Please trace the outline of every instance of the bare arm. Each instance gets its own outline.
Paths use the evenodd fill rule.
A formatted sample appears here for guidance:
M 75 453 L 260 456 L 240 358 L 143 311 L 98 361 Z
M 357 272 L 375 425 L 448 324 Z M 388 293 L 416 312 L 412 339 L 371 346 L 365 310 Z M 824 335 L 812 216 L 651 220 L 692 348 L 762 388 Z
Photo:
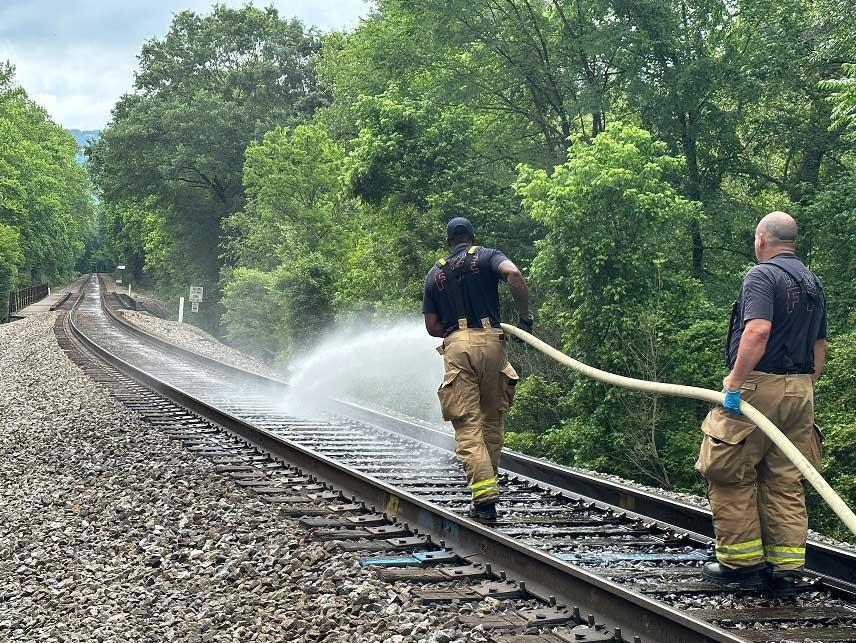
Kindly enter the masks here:
M 519 314 L 524 318 L 530 318 L 528 288 L 527 284 L 522 274 L 513 262 L 507 259 L 498 266 L 497 271 L 502 279 L 506 281 Z
M 725 378 L 724 383 L 725 388 L 730 391 L 737 391 L 743 385 L 751 372 L 764 355 L 771 328 L 771 321 L 763 319 L 752 319 L 747 322 L 742 334 L 734 367 L 729 375 Z
M 813 383 L 817 383 L 823 372 L 826 360 L 827 340 L 825 339 L 820 339 L 815 341 L 813 348 L 814 358 L 814 371 L 812 377 Z
M 437 313 L 425 313 L 424 316 L 425 327 L 429 335 L 440 338 L 445 337 L 445 328 L 440 322 Z

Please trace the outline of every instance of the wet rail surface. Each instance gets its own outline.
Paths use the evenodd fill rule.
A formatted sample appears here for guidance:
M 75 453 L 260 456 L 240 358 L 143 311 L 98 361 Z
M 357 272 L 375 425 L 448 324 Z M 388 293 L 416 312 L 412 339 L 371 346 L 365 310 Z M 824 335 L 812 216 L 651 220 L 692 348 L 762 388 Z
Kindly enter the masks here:
M 762 641 L 797 640 L 856 641 L 856 605 L 846 593 L 832 591 L 820 584 L 796 600 L 773 600 L 736 591 L 728 592 L 701 579 L 699 566 L 709 558 L 709 539 L 501 470 L 503 497 L 501 516 L 491 529 L 557 558 L 596 573 L 641 594 L 682 610 L 699 619 L 718 623 L 744 640 Z M 263 428 L 453 512 L 464 513 L 470 501 L 461 467 L 450 453 L 370 424 L 341 417 L 297 418 L 276 407 L 283 388 L 266 388 L 228 369 L 198 361 L 183 360 L 119 328 L 102 309 L 100 284 L 93 278 L 75 313 L 76 324 L 92 339 L 126 361 L 185 392 L 248 423 Z M 339 547 L 367 553 L 367 563 L 392 567 L 384 572 L 390 579 L 440 583 L 448 580 L 439 569 L 426 570 L 409 556 L 417 542 L 404 543 L 406 555 L 389 557 L 390 544 L 378 536 L 409 533 L 400 524 L 383 527 L 320 514 L 305 521 L 318 539 L 341 540 Z M 263 493 L 277 488 L 277 483 L 293 479 L 295 474 L 256 454 L 247 445 L 223 445 L 212 431 L 189 414 L 179 435 L 196 452 L 219 459 L 225 468 L 237 455 L 260 458 L 248 469 L 244 461 L 231 473 L 238 483 Z M 425 600 L 469 600 L 465 590 L 425 590 Z M 301 511 L 300 496 L 277 499 L 293 515 L 312 515 Z M 512 617 L 503 617 L 494 630 L 509 629 Z M 327 494 L 323 486 L 303 491 Z

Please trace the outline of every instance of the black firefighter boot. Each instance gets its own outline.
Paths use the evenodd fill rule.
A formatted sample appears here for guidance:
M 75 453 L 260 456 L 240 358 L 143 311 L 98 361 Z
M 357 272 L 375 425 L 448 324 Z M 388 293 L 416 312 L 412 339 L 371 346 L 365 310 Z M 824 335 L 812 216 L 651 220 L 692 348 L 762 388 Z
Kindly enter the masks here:
M 774 569 L 770 574 L 770 579 L 768 593 L 775 598 L 781 598 L 793 596 L 806 591 L 811 591 L 813 588 L 813 583 L 804 580 L 802 570 L 782 570 L 778 571 Z
M 473 519 L 480 522 L 489 523 L 496 522 L 497 518 L 496 505 L 496 501 L 477 504 L 472 504 L 467 515 Z
M 705 580 L 728 587 L 739 589 L 761 589 L 767 585 L 769 574 L 767 565 L 763 562 L 749 567 L 732 569 L 717 562 L 709 562 L 704 565 L 702 573 Z

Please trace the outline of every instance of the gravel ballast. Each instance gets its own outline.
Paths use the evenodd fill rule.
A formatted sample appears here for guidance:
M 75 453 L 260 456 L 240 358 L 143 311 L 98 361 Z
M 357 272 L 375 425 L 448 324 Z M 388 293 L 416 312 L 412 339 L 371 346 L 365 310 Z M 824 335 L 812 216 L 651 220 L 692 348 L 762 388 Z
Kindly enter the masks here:
M 480 630 L 461 631 L 455 620 L 459 612 L 496 611 L 509 608 L 497 601 L 479 606 L 446 607 L 424 606 L 413 595 L 414 586 L 380 581 L 374 572 L 358 568 L 356 555 L 335 552 L 332 544 L 312 542 L 304 530 L 221 475 L 204 459 L 197 458 L 119 405 L 69 361 L 57 345 L 52 330 L 55 313 L 0 327 L 0 451 L 0 504 L 0 640 L 21 641 L 361 641 L 381 643 L 437 643 L 484 641 Z

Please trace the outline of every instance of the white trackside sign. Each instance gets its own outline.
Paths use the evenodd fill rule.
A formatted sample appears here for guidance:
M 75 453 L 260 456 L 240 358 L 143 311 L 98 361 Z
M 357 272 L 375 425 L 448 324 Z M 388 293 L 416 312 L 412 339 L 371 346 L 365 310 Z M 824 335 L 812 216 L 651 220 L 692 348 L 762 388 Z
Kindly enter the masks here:
M 199 303 L 203 301 L 203 287 L 199 286 L 190 286 L 190 292 L 189 301 Z

